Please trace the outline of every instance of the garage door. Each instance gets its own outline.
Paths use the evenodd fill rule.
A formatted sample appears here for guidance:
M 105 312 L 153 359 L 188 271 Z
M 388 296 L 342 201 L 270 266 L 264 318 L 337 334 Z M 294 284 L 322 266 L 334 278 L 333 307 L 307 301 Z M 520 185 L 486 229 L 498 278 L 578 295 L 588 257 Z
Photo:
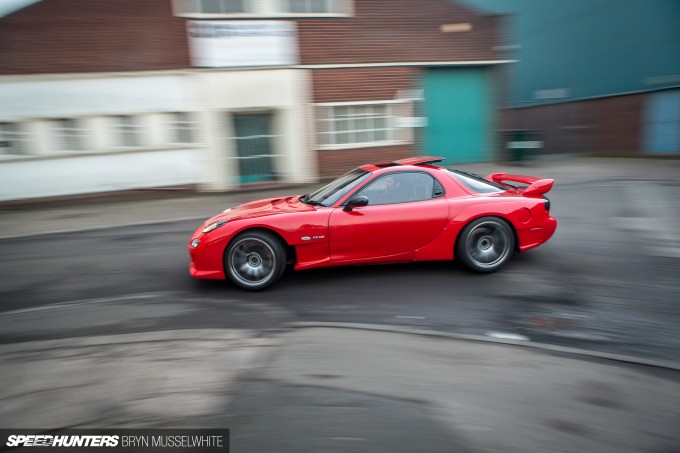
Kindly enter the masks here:
M 430 68 L 425 71 L 424 81 L 425 101 L 425 114 L 428 120 L 425 136 L 427 154 L 447 157 L 446 163 L 478 162 L 488 160 L 490 117 L 491 111 L 487 72 L 482 68 Z

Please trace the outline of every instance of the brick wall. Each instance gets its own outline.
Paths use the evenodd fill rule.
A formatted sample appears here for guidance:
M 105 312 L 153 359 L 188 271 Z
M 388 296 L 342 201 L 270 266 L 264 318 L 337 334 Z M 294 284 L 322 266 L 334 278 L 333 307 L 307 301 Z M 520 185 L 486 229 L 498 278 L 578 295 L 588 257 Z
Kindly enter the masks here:
M 0 74 L 84 72 L 171 69 L 189 67 L 189 62 L 184 19 L 172 17 L 171 0 L 51 0 L 40 2 L 0 19 Z M 448 0 L 355 0 L 355 17 L 298 19 L 301 62 L 305 64 L 336 63 L 454 61 L 496 59 L 501 55 L 492 48 L 500 43 L 499 17 L 480 14 Z M 453 23 L 471 23 L 472 31 L 459 33 L 442 33 L 440 26 Z
M 59 73 L 153 70 L 182 68 L 190 66 L 184 19 L 172 17 L 171 0 L 45 0 L 0 19 L 0 74 Z
M 500 17 L 483 15 L 447 0 L 355 0 L 355 16 L 350 18 L 300 19 L 298 23 L 301 63 L 306 64 L 334 64 L 357 63 L 468 61 L 502 59 L 501 55 L 493 48 L 502 42 Z M 313 69 L 313 97 L 315 103 L 351 101 L 370 101 L 394 99 L 399 90 L 418 88 L 422 68 L 414 66 Z M 322 178 L 334 176 L 364 163 L 393 160 L 417 154 L 417 145 L 395 146 L 337 150 L 318 150 L 319 173 Z M 441 25 L 471 23 L 472 31 L 457 33 L 442 33 Z
M 184 19 L 172 16 L 171 0 L 47 0 L 0 19 L 0 74 L 61 73 L 157 70 L 190 67 Z M 301 64 L 314 64 L 459 61 L 489 60 L 503 58 L 494 47 L 501 44 L 501 26 L 499 16 L 484 15 L 448 0 L 354 0 L 355 16 L 351 17 L 298 19 Z M 419 67 L 402 66 L 313 70 L 313 102 L 369 101 L 393 99 L 399 90 L 415 88 L 420 74 Z M 331 151 L 319 151 L 319 168 L 321 177 L 333 176 L 365 162 L 396 159 L 413 155 L 413 145 Z M 441 25 L 467 23 L 473 27 L 469 32 L 443 33 Z
M 641 142 L 642 113 L 646 94 L 634 94 L 563 103 L 551 105 L 506 110 L 507 121 L 513 129 L 527 129 L 540 131 L 545 141 L 545 153 L 559 153 L 582 152 L 603 155 L 632 155 L 640 152 Z
M 303 64 L 377 62 L 409 62 L 479 60 L 500 59 L 499 51 L 492 49 L 501 42 L 499 17 L 480 14 L 448 0 L 355 0 L 355 16 L 347 18 L 298 19 L 301 60 Z M 443 24 L 471 23 L 473 29 L 469 32 L 443 33 L 440 28 Z
M 322 179 L 334 178 L 358 166 L 368 163 L 391 161 L 413 156 L 413 150 L 411 145 L 399 145 L 397 146 L 389 146 L 357 149 L 331 150 L 320 151 L 318 156 L 319 174 Z
M 414 88 L 420 69 L 413 67 L 373 67 L 369 68 L 353 68 L 319 69 L 313 70 L 313 97 L 315 103 L 351 101 L 365 101 L 388 100 L 394 99 L 399 90 Z
M 369 68 L 353 68 L 317 69 L 313 70 L 313 95 L 315 103 L 332 102 L 365 101 L 377 101 L 394 99 L 400 90 L 413 88 L 421 69 L 413 67 L 373 67 Z M 334 177 L 360 165 L 371 162 L 388 161 L 411 156 L 413 145 L 401 145 L 399 146 L 375 147 L 352 149 L 330 150 L 318 150 L 319 175 L 323 178 Z
M 634 154 L 640 151 L 644 100 L 647 95 L 643 94 L 611 97 L 590 101 L 593 110 L 589 116 L 590 122 L 595 125 L 592 136 L 592 144 L 591 148 L 594 152 L 610 154 Z

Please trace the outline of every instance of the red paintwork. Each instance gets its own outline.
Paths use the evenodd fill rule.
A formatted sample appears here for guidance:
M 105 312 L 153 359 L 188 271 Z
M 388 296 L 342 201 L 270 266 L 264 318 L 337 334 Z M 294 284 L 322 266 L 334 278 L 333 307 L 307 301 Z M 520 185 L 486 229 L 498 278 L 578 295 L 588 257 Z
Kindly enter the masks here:
M 528 184 L 530 185 L 524 189 L 520 189 L 524 196 L 539 196 L 548 192 L 553 188 L 554 180 L 550 179 L 542 179 L 532 176 L 508 174 L 506 173 L 494 173 L 486 177 L 487 180 L 497 183 L 503 184 L 504 181 L 510 181 Z
M 509 189 L 501 193 L 481 194 L 469 189 L 447 170 L 431 164 L 442 158 L 420 157 L 398 161 L 395 166 L 366 165 L 361 168 L 371 172 L 371 176 L 331 207 L 311 206 L 300 202 L 298 196 L 265 199 L 244 204 L 209 219 L 194 232 L 189 241 L 198 238 L 201 242 L 196 248 L 188 247 L 191 257 L 190 274 L 197 278 L 210 279 L 224 279 L 223 257 L 230 240 L 243 231 L 256 228 L 268 230 L 276 234 L 289 246 L 295 249 L 295 270 L 347 264 L 450 260 L 454 258 L 454 247 L 458 234 L 470 221 L 483 216 L 497 216 L 509 222 L 515 230 L 519 251 L 524 251 L 546 242 L 555 232 L 557 223 L 545 208 L 542 195 L 552 188 L 553 181 L 524 175 L 493 174 L 485 178 L 491 181 L 514 181 L 530 185 L 525 189 Z M 418 202 L 360 207 L 345 212 L 342 206 L 352 195 L 374 179 L 384 174 L 398 171 L 414 171 L 427 172 L 436 178 L 446 190 L 443 197 Z M 201 233 L 206 225 L 221 219 L 228 220 L 227 224 L 208 233 Z

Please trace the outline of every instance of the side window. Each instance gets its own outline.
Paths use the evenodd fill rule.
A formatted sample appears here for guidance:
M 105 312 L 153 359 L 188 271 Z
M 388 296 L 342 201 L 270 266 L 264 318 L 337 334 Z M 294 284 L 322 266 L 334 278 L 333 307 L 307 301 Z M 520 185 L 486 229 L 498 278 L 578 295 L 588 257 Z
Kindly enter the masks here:
M 362 189 L 359 194 L 367 197 L 370 205 L 395 204 L 428 200 L 433 198 L 435 191 L 435 181 L 433 177 L 426 173 L 414 172 L 404 172 L 402 173 L 393 173 L 382 176 L 369 184 L 366 188 Z
M 502 186 L 485 180 L 483 177 L 469 173 L 453 170 L 452 172 L 458 180 L 462 182 L 466 187 L 475 192 L 482 193 L 497 193 L 507 189 Z
M 435 178 L 435 182 L 433 192 L 433 198 L 438 198 L 444 196 L 445 192 L 444 188 L 443 187 L 439 181 Z

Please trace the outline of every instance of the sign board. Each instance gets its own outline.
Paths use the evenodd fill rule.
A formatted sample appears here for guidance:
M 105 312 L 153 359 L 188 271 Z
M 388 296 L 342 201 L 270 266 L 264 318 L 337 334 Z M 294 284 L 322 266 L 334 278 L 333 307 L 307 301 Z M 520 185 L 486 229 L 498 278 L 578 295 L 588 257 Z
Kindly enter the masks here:
M 188 21 L 187 29 L 192 66 L 212 68 L 227 67 L 244 67 L 293 65 L 298 63 L 297 34 L 296 23 L 287 21 Z

